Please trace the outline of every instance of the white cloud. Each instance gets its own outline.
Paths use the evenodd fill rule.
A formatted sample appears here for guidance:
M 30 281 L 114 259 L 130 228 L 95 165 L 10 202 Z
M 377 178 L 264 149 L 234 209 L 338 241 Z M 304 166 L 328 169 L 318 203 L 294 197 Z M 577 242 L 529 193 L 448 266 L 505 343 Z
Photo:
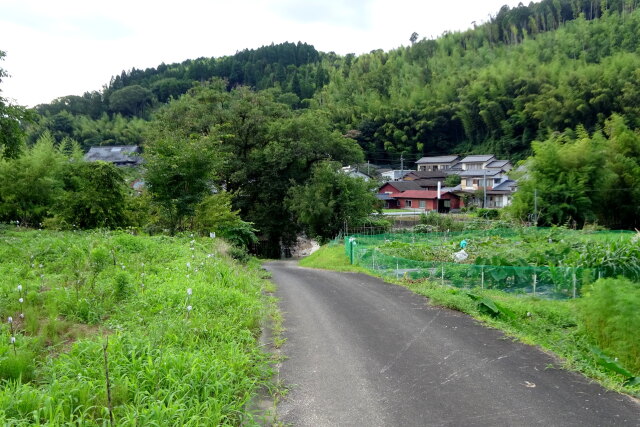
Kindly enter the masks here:
M 61 96 L 99 89 L 114 75 L 133 67 L 144 68 L 205 56 L 233 55 L 238 50 L 287 41 L 308 43 L 323 51 L 334 51 L 341 54 L 368 52 L 375 49 L 388 50 L 408 43 L 409 36 L 415 31 L 422 37 L 435 37 L 447 30 L 455 31 L 470 27 L 472 21 L 482 22 L 488 19 L 489 14 L 496 14 L 502 4 L 517 5 L 517 1 L 495 0 L 462 1 L 388 0 L 358 0 L 349 3 L 337 0 L 246 0 L 242 1 L 184 0 L 177 2 L 118 0 L 107 1 L 65 0 L 0 0 L 0 49 L 7 52 L 6 60 L 0 66 L 13 76 L 1 82 L 2 95 L 16 100 L 19 104 L 32 106 Z

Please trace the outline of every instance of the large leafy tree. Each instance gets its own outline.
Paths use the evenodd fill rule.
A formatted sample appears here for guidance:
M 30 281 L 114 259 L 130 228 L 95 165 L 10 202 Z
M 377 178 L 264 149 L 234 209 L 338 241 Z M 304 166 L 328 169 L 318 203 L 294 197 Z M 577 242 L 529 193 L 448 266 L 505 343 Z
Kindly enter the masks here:
M 217 145 L 217 141 L 212 134 L 205 137 L 180 138 L 170 135 L 156 134 L 155 138 L 149 141 L 146 147 L 144 155 L 145 161 L 145 180 L 153 203 L 160 208 L 162 222 L 171 234 L 184 228 L 191 227 L 197 205 L 212 191 L 213 171 L 216 162 L 216 158 L 214 149 Z
M 25 134 L 21 123 L 32 120 L 33 116 L 30 111 L 20 106 L 10 104 L 5 98 L 0 95 L 0 158 L 10 159 L 18 157 L 24 143 L 24 138 Z M 8 76 L 7 72 L 2 68 L 0 68 L 0 82 Z M 7 56 L 5 52 L 0 50 L 0 62 Z
M 205 141 L 215 138 L 219 143 L 213 150 L 201 153 L 200 157 L 210 156 L 215 160 L 208 178 L 215 187 L 224 188 L 234 194 L 233 206 L 240 210 L 243 220 L 254 223 L 266 245 L 266 252 L 277 255 L 281 243 L 287 243 L 295 238 L 298 228 L 292 215 L 286 208 L 284 201 L 290 187 L 303 182 L 309 177 L 311 165 L 323 160 L 335 160 L 343 162 L 354 162 L 362 159 L 362 153 L 356 142 L 332 131 L 325 116 L 319 112 L 294 113 L 289 106 L 277 102 L 270 91 L 256 92 L 245 87 L 239 87 L 228 92 L 223 81 L 214 81 L 194 88 L 186 95 L 172 102 L 158 114 L 150 147 L 172 137 L 177 147 L 164 157 L 167 162 L 175 162 L 172 157 L 179 153 L 180 146 L 188 141 Z
M 378 201 L 375 195 L 376 183 L 368 182 L 361 178 L 348 176 L 340 170 L 340 163 L 325 161 L 314 165 L 311 176 L 305 183 L 291 188 L 288 195 L 287 204 L 289 208 L 295 215 L 298 221 L 309 235 L 325 240 L 334 237 L 343 227 L 346 220 L 351 225 L 365 224 L 378 205 Z
M 122 171 L 113 164 L 102 162 L 93 163 L 81 161 L 77 156 L 73 161 L 67 162 L 62 180 L 63 186 L 63 191 L 55 207 L 56 216 L 60 226 L 74 226 L 85 229 L 94 228 L 113 228 L 127 224 L 125 210 L 127 202 L 127 189 Z

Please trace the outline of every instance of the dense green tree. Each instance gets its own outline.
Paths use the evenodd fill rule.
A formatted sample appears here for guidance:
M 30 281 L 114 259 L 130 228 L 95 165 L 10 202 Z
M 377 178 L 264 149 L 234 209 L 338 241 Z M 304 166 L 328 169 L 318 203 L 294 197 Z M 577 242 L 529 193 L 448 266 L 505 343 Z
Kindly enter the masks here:
M 33 147 L 24 150 L 17 158 L 0 160 L 0 221 L 18 221 L 24 225 L 37 227 L 46 218 L 52 215 L 54 203 L 63 191 L 61 178 L 68 158 L 56 148 L 53 138 L 48 134 L 44 134 Z
M 145 161 L 145 182 L 148 188 L 152 203 L 159 207 L 162 224 L 172 235 L 179 230 L 193 227 L 192 223 L 196 208 L 201 201 L 212 192 L 212 173 L 216 160 L 214 149 L 218 144 L 217 140 L 212 134 L 205 138 L 180 138 L 169 135 L 159 135 L 147 143 L 144 155 Z
M 76 158 L 75 161 L 68 162 L 64 168 L 64 173 L 62 179 L 62 193 L 54 207 L 56 224 L 62 228 L 75 227 L 84 229 L 99 228 L 113 228 L 126 225 L 126 207 L 128 194 L 122 171 L 112 164 L 103 162 L 88 163 Z
M 621 116 L 613 115 L 606 123 L 605 129 L 590 135 L 581 127 L 554 135 L 544 142 L 534 142 L 534 155 L 528 160 L 526 176 L 521 180 L 510 210 L 516 217 L 526 219 L 537 213 L 539 225 L 574 224 L 580 227 L 587 222 L 594 222 L 614 228 L 634 228 L 638 226 L 640 199 L 640 134 L 628 128 Z
M 222 237 L 239 247 L 248 248 L 251 244 L 256 242 L 255 230 L 252 223 L 246 222 L 241 219 L 239 210 L 233 210 L 232 203 L 232 194 L 225 191 L 223 191 L 206 196 L 196 208 L 195 217 L 195 228 L 202 234 L 214 233 L 218 237 Z
M 335 162 L 324 161 L 314 165 L 309 180 L 289 190 L 287 204 L 308 235 L 325 240 L 335 237 L 344 226 L 346 220 L 351 226 L 366 223 L 372 213 L 376 210 L 378 203 L 375 193 L 376 183 L 368 182 L 361 178 L 351 177 L 341 171 L 339 163 Z
M 243 220 L 254 223 L 269 253 L 279 254 L 281 243 L 287 243 L 295 239 L 297 231 L 296 223 L 283 203 L 290 186 L 306 181 L 312 164 L 329 159 L 347 162 L 362 160 L 361 150 L 354 141 L 330 130 L 329 124 L 323 114 L 317 112 L 295 113 L 286 105 L 276 102 L 273 93 L 268 91 L 257 92 L 245 87 L 238 87 L 227 93 L 224 81 L 214 81 L 197 87 L 159 112 L 154 127 L 154 138 L 161 140 L 169 136 L 207 140 L 213 136 L 221 142 L 210 153 L 216 160 L 211 172 L 212 183 L 218 188 L 224 188 L 234 194 L 233 207 L 240 210 Z
M 138 85 L 133 85 L 131 86 L 127 86 L 112 93 L 109 97 L 109 107 L 112 112 L 121 114 L 128 117 L 135 116 L 144 116 L 146 109 L 153 103 L 153 94 L 150 90 Z
M 10 104 L 5 98 L 0 95 L 0 159 L 4 158 L 6 159 L 18 157 L 24 144 L 24 139 L 25 135 L 22 125 L 25 122 L 32 120 L 32 114 L 26 109 L 19 106 Z M 0 67 L 0 84 L 8 75 L 6 71 Z M 0 61 L 4 60 L 5 52 L 0 50 Z

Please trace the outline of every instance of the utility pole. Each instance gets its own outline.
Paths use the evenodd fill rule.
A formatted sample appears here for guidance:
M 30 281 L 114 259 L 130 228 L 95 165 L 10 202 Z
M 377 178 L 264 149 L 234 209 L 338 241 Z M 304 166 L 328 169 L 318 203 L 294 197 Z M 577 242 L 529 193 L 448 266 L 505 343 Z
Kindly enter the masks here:
M 534 189 L 534 225 L 537 226 L 537 221 L 538 217 L 537 210 L 538 210 L 537 205 L 537 189 L 538 188 Z
M 367 164 L 367 175 L 371 176 L 370 175 L 370 162 L 368 159 Z
M 484 179 L 483 186 L 483 191 L 484 195 L 483 200 L 483 208 L 486 208 L 486 201 L 487 203 L 486 196 L 486 169 L 484 169 L 484 173 L 483 174 L 484 176 L 483 181 Z
M 401 172 L 401 174 L 404 169 L 404 163 L 403 154 L 401 154 L 401 159 L 400 157 L 401 163 L 401 169 L 400 167 Z

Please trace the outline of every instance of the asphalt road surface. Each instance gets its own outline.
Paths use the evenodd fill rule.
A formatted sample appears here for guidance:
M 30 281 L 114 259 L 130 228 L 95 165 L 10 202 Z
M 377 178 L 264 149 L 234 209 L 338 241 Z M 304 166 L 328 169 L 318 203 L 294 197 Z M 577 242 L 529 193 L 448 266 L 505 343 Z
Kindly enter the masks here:
M 277 421 L 292 426 L 616 426 L 640 426 L 640 403 L 630 397 L 607 391 L 580 375 L 551 367 L 559 362 L 538 349 L 506 339 L 501 332 L 484 327 L 466 315 L 450 310 L 428 306 L 425 299 L 399 286 L 388 284 L 366 275 L 305 269 L 288 260 L 266 264 L 278 288 L 277 294 L 283 311 L 286 343 L 281 347 L 285 358 L 280 367 L 280 380 L 291 389 L 277 407 Z

